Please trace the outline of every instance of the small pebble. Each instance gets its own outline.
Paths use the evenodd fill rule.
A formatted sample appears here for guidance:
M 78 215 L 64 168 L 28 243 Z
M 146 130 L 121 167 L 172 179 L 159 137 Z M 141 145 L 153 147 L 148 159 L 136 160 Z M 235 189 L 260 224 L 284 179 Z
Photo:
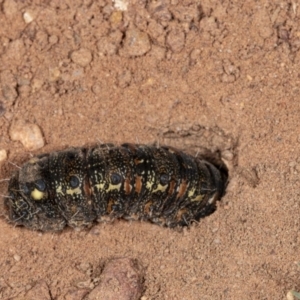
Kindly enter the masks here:
M 197 5 L 196 2 L 193 6 L 193 4 L 189 6 L 185 6 L 177 5 L 179 6 L 175 7 L 172 9 L 172 13 L 175 19 L 178 19 L 180 22 L 190 24 L 193 20 L 197 22 L 199 19 L 199 10 Z
M 289 291 L 286 296 L 286 299 L 289 300 L 294 300 L 294 297 L 292 291 Z
M 212 241 L 216 244 L 220 244 L 220 242 L 221 242 L 219 238 L 217 238 Z
M 121 52 L 124 56 L 141 56 L 145 54 L 151 49 L 151 45 L 148 34 L 139 30 L 139 29 L 135 28 L 131 28 L 126 31 L 126 35 L 124 43 L 124 47 Z
M 173 52 L 180 52 L 183 48 L 185 44 L 185 35 L 184 31 L 180 28 L 178 27 L 174 27 L 169 33 L 166 40 L 167 44 Z
M 195 62 L 196 61 L 200 59 L 201 50 L 199 49 L 195 49 L 190 53 L 190 57 L 191 61 Z
M 21 256 L 17 254 L 13 254 L 15 255 L 13 256 L 15 260 L 15 261 L 19 262 L 21 260 Z
M 56 35 L 51 35 L 49 38 L 49 43 L 52 44 L 52 45 L 57 43 L 59 39 L 58 38 Z
M 32 92 L 35 92 L 41 89 L 43 85 L 44 82 L 42 80 L 38 79 L 33 79 L 31 86 L 32 88 Z
M 99 39 L 97 43 L 97 47 L 99 52 L 99 55 L 112 55 L 116 54 L 118 47 L 119 46 L 110 41 L 109 37 L 106 36 Z
M 18 87 L 18 91 L 19 95 L 23 97 L 24 98 L 29 96 L 31 92 L 31 87 L 28 85 L 21 85 Z
M 25 290 L 28 291 L 31 289 L 32 289 L 32 285 L 31 284 L 27 284 L 25 287 Z
M 90 269 L 92 269 L 92 265 L 91 264 L 86 262 L 84 262 L 80 263 L 77 267 L 77 269 L 85 273 L 86 272 Z
M 43 147 L 44 145 L 44 141 L 43 136 L 41 130 L 38 125 L 32 123 L 21 121 L 20 120 L 12 124 L 9 131 L 10 138 L 14 141 L 20 141 L 27 150 L 31 151 L 39 149 Z
M 232 161 L 233 159 L 233 153 L 229 150 L 224 150 L 221 155 L 222 155 L 222 158 L 228 161 Z
M 97 83 L 95 83 L 92 87 L 92 89 L 91 87 L 93 93 L 97 95 L 101 95 L 102 91 L 102 89 L 103 89 L 101 85 Z
M 92 54 L 90 50 L 83 48 L 80 49 L 76 51 L 72 52 L 71 57 L 72 61 L 76 64 L 82 67 L 87 67 L 85 66 L 89 65 L 92 60 Z
M 116 28 L 121 25 L 123 17 L 122 12 L 120 11 L 113 11 L 112 14 L 111 14 L 109 19 L 110 19 L 111 26 L 114 28 Z
M 246 76 L 246 77 L 248 81 L 252 81 L 253 79 L 253 77 L 249 75 Z
M 53 67 L 55 68 L 50 68 L 49 71 L 49 81 L 54 82 L 58 80 L 60 78 L 61 74 L 61 73 L 58 67 Z
M 297 162 L 296 161 L 292 161 L 289 163 L 289 167 L 294 168 L 297 164 Z
M 121 11 L 126 11 L 128 7 L 128 0 L 113 0 L 114 6 L 117 9 Z
M 2 88 L 2 93 L 5 100 L 10 104 L 14 102 L 17 98 L 18 97 L 18 93 L 16 88 L 12 86 L 6 86 Z
M 231 75 L 223 74 L 221 78 L 221 81 L 224 83 L 231 83 L 235 81 L 236 79 L 234 75 Z
M 4 149 L 0 149 L 0 163 L 6 160 L 7 158 L 7 151 Z
M 148 6 L 148 10 L 153 17 L 155 19 L 160 23 L 166 25 L 167 25 L 170 20 L 171 22 L 172 16 L 172 15 L 168 8 L 167 2 L 165 1 L 150 1 Z
M 129 86 L 132 79 L 131 72 L 128 70 L 124 70 L 118 77 L 118 84 L 121 88 L 125 88 L 125 87 Z
M 24 11 L 23 18 L 24 20 L 26 24 L 27 24 L 31 23 L 34 19 L 34 17 L 32 13 L 33 12 L 27 11 L 25 13 Z
M 49 47 L 49 37 L 48 33 L 42 30 L 38 30 L 35 35 L 35 37 L 34 41 L 36 45 L 36 46 L 40 51 L 45 50 L 47 50 Z

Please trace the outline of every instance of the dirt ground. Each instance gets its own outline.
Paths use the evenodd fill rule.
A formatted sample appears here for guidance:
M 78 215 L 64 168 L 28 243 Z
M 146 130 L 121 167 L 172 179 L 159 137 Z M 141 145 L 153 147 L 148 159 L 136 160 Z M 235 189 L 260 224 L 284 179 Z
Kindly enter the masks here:
M 1 178 L 8 178 L 15 168 L 10 162 L 21 164 L 34 154 L 103 142 L 157 143 L 171 145 L 195 154 L 205 149 L 221 153 L 229 168 L 229 186 L 215 213 L 183 231 L 164 228 L 149 223 L 119 221 L 109 224 L 99 224 L 86 231 L 67 229 L 60 233 L 44 233 L 32 231 L 7 223 L 4 209 L 0 221 L 0 299 L 83 299 L 96 284 L 104 265 L 112 258 L 127 257 L 138 261 L 144 272 L 144 289 L 141 299 L 287 299 L 288 290 L 300 290 L 300 236 L 299 232 L 300 198 L 300 108 L 299 95 L 300 73 L 300 3 L 296 0 L 288 1 L 172 0 L 160 1 L 134 0 L 130 1 L 88 0 L 42 1 L 0 0 L 0 148 L 8 154 L 1 166 Z M 13 138 L 11 131 L 17 121 L 35 124 L 42 130 L 45 146 L 32 151 Z M 1 181 L 0 194 L 7 194 L 7 181 Z

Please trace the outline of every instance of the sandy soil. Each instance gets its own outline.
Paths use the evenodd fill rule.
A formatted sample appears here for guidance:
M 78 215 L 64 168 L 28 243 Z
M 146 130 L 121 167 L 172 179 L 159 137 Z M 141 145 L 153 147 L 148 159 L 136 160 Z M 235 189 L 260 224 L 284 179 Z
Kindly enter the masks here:
M 124 8 L 125 1 L 91 0 L 6 1 L 0 0 L 0 29 L 0 149 L 7 150 L 8 158 L 1 164 L 1 178 L 8 178 L 15 168 L 8 161 L 20 164 L 34 154 L 101 142 L 129 142 L 169 144 L 194 153 L 204 148 L 220 152 L 230 168 L 230 181 L 227 191 L 215 213 L 189 228 L 182 231 L 163 228 L 149 223 L 117 221 L 112 224 L 99 224 L 87 231 L 65 230 L 59 234 L 35 232 L 8 224 L 3 216 L 0 221 L 0 299 L 83 299 L 96 284 L 104 265 L 112 258 L 127 257 L 138 261 L 144 271 L 144 288 L 142 299 L 285 299 L 289 290 L 300 290 L 299 204 L 300 196 L 300 109 L 299 94 L 300 72 L 300 9 L 298 1 L 228 1 L 206 0 L 198 1 L 182 0 L 159 1 L 133 0 Z M 28 150 L 18 141 L 13 140 L 10 131 L 16 121 L 28 122 L 38 126 L 43 134 L 45 146 L 35 151 Z M 7 181 L 0 184 L 0 193 L 5 194 L 7 190 Z

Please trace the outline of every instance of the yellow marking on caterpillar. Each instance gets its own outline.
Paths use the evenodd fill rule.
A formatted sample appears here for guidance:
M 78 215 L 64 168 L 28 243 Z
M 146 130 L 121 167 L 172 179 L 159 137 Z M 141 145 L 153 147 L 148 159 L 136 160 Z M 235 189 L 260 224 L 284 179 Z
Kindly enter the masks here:
M 150 190 L 151 190 L 152 187 L 154 183 L 154 181 L 152 180 L 148 181 L 146 183 L 146 188 Z
M 66 190 L 66 194 L 72 195 L 75 194 L 81 194 L 82 192 L 80 188 L 81 187 L 78 187 L 74 189 L 70 189 Z
M 194 187 L 193 189 L 192 189 L 188 192 L 188 196 L 190 199 L 193 195 L 194 197 L 194 194 L 196 190 Z
M 95 185 L 98 189 L 99 190 L 106 190 L 108 192 L 114 190 L 120 190 L 121 186 L 122 183 L 117 184 L 119 185 L 115 185 L 109 184 L 109 185 L 107 189 L 105 189 L 105 183 L 100 183 Z
M 120 190 L 121 186 L 122 183 L 120 183 L 117 185 L 109 184 L 108 190 L 107 188 L 106 190 L 107 192 L 113 190 Z
M 153 172 L 149 172 L 152 176 L 149 176 L 149 178 L 146 183 L 146 188 L 149 190 L 151 190 L 153 185 L 155 181 L 155 177 L 153 175 Z
M 104 190 L 105 183 L 98 183 L 100 184 L 96 184 L 95 186 L 100 192 L 100 190 Z
M 44 195 L 44 192 L 42 192 L 35 188 L 31 193 L 31 197 L 35 200 L 37 200 L 37 201 L 42 199 Z
M 59 185 L 56 190 L 56 193 L 59 194 L 64 195 L 63 190 L 62 192 L 62 187 L 63 186 Z
M 158 187 L 154 190 L 151 192 L 153 193 L 158 191 L 165 192 L 166 188 L 167 190 L 168 185 L 164 185 L 164 186 L 160 184 L 158 184 Z
M 204 195 L 198 194 L 200 195 L 198 195 L 194 198 L 191 199 L 192 202 L 201 201 L 203 200 Z

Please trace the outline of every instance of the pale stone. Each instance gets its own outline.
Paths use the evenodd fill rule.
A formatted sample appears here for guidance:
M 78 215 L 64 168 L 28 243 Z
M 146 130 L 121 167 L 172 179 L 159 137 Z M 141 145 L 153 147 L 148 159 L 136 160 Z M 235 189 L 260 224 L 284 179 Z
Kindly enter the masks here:
M 6 160 L 7 158 L 7 151 L 4 149 L 0 149 L 0 163 Z
M 39 149 L 43 147 L 44 145 L 44 141 L 41 129 L 38 125 L 32 123 L 21 121 L 16 121 L 18 122 L 13 123 L 9 130 L 10 138 L 14 141 L 20 141 L 26 149 L 31 151 Z

